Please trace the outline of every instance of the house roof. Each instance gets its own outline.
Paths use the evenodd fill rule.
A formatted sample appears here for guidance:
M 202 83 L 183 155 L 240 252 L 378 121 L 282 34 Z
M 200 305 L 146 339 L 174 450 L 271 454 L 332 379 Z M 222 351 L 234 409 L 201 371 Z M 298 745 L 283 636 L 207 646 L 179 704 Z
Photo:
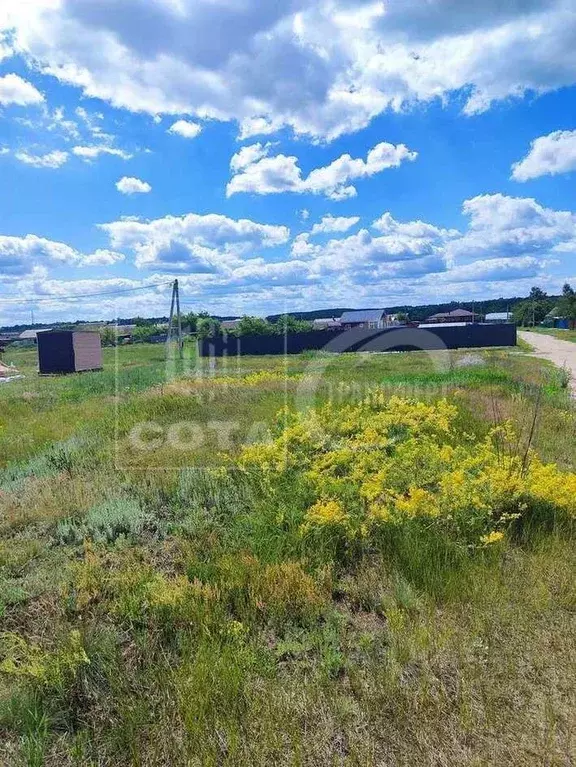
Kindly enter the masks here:
M 564 315 L 560 312 L 560 310 L 559 306 L 555 306 L 546 316 L 546 318 L 551 319 L 564 319 Z
M 373 309 L 369 310 L 348 311 L 343 313 L 340 319 L 342 324 L 349 323 L 374 322 L 379 322 L 386 313 L 386 309 Z
M 495 312 L 486 314 L 485 319 L 487 321 L 506 321 L 512 318 L 513 316 L 511 312 Z
M 37 330 L 33 329 L 29 329 L 24 331 L 18 336 L 18 340 L 35 340 L 38 333 L 47 332 L 51 330 L 51 328 L 43 328 Z
M 325 318 L 317 318 L 313 320 L 313 327 L 339 327 L 341 324 L 341 320 L 338 318 L 327 317 Z
M 467 318 L 472 317 L 475 315 L 470 311 L 458 308 L 450 312 L 443 312 L 437 313 L 429 317 L 428 320 L 442 319 L 451 318 Z

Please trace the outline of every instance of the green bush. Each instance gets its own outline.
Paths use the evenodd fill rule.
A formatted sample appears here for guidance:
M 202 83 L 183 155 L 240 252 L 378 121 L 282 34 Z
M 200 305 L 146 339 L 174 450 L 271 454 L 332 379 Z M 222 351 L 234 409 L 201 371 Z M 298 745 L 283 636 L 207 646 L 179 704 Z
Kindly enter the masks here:
M 79 544 L 87 538 L 98 542 L 114 542 L 119 536 L 136 537 L 142 534 L 147 526 L 152 525 L 154 521 L 152 515 L 145 511 L 137 500 L 129 498 L 120 498 L 96 505 L 89 510 L 82 520 L 68 519 L 62 521 L 57 525 L 56 536 L 60 543 Z

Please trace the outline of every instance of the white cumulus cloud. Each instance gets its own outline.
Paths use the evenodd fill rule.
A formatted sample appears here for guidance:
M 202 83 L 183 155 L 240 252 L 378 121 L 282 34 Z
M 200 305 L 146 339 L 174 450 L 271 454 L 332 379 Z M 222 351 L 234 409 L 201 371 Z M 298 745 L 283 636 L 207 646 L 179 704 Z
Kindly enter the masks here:
M 4 278 L 20 277 L 32 274 L 39 269 L 43 269 L 49 266 L 64 265 L 75 267 L 107 265 L 123 260 L 123 254 L 105 250 L 98 250 L 90 254 L 84 254 L 68 244 L 29 234 L 23 237 L 0 235 L 0 274 Z
M 18 75 L 11 73 L 0 77 L 0 104 L 5 105 L 12 105 L 23 106 L 39 104 L 44 102 L 44 96 L 29 82 Z
M 105 249 L 98 249 L 93 253 L 85 256 L 82 261 L 82 266 L 110 266 L 116 263 L 122 262 L 125 258 L 124 254 Z
M 467 257 L 498 258 L 536 255 L 565 250 L 576 243 L 576 214 L 570 211 L 559 211 L 544 207 L 532 198 L 518 198 L 497 194 L 476 196 L 463 203 L 463 213 L 470 218 L 469 228 L 463 236 L 451 244 L 450 249 L 453 256 L 457 258 Z
M 192 139 L 198 136 L 202 132 L 202 127 L 197 123 L 181 119 L 177 121 L 169 128 L 168 132 L 174 134 L 180 135 L 182 138 Z
M 11 30 L 10 45 L 41 71 L 80 88 L 85 94 L 137 112 L 238 121 L 242 137 L 269 134 L 287 125 L 299 134 L 328 140 L 366 126 L 373 118 L 389 109 L 398 111 L 435 100 L 446 102 L 451 94 L 464 94 L 466 114 L 487 110 L 496 101 L 552 91 L 576 82 L 576 17 L 571 0 L 486 0 L 472 4 L 469 0 L 385 0 L 286 0 L 274 3 L 251 0 L 239 2 L 199 2 L 195 0 L 35 0 L 31 2 L 6 3 L 7 10 L 0 12 L 0 25 Z
M 96 159 L 103 154 L 120 157 L 121 159 L 128 160 L 134 156 L 124 150 L 108 146 L 109 145 L 92 145 L 90 146 L 75 146 L 72 150 L 73 154 L 87 161 L 90 161 Z
M 269 143 L 266 144 L 256 143 L 255 144 L 244 146 L 236 153 L 232 157 L 230 163 L 230 168 L 234 173 L 238 173 L 263 158 L 266 157 L 272 145 Z
M 136 266 L 167 272 L 214 273 L 240 264 L 243 256 L 257 253 L 259 249 L 275 247 L 286 243 L 290 237 L 288 227 L 255 223 L 247 219 L 232 219 L 220 214 L 199 215 L 191 213 L 180 217 L 170 216 L 150 221 L 126 219 L 104 224 L 100 227 L 109 235 L 112 247 L 121 250 L 127 249 L 134 253 Z
M 563 131 L 559 130 L 538 138 L 532 142 L 528 154 L 523 159 L 512 166 L 512 178 L 517 181 L 524 182 L 545 175 L 554 175 L 576 170 L 576 130 L 570 131 Z
M 44 154 L 33 154 L 25 150 L 15 152 L 15 157 L 21 162 L 37 168 L 44 168 L 55 169 L 59 168 L 67 162 L 69 156 L 67 152 L 59 150 L 55 150 Z
M 149 183 L 134 177 L 128 177 L 124 176 L 116 184 L 117 190 L 123 194 L 129 195 L 138 194 L 145 194 L 151 192 L 152 188 Z
M 452 283 L 498 281 L 506 281 L 518 279 L 533 278 L 541 275 L 549 262 L 530 256 L 516 258 L 497 258 L 480 260 L 454 267 L 439 278 Z
M 348 217 L 335 217 L 329 214 L 322 218 L 322 220 L 314 225 L 311 231 L 311 235 L 329 233 L 342 233 L 347 231 L 354 226 L 360 221 L 360 217 L 356 216 Z
M 269 148 L 258 144 L 244 148 L 231 159 L 231 167 L 234 174 L 227 186 L 227 196 L 242 192 L 265 195 L 284 192 L 320 194 L 334 200 L 341 200 L 356 196 L 357 190 L 349 181 L 375 175 L 386 169 L 398 167 L 402 162 L 416 160 L 417 153 L 408 149 L 404 144 L 394 145 L 383 141 L 369 151 L 365 160 L 361 158 L 353 158 L 346 153 L 326 166 L 314 169 L 304 179 L 296 157 L 283 155 L 268 156 Z

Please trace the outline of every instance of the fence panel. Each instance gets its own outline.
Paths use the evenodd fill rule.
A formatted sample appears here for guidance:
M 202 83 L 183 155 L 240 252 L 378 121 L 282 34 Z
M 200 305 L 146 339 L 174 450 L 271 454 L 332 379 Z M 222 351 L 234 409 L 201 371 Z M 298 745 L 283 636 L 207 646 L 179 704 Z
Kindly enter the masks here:
M 364 351 L 369 352 L 431 350 L 514 346 L 518 343 L 515 323 L 501 324 L 471 324 L 457 327 L 421 328 L 400 327 L 374 330 L 361 328 L 334 331 L 324 330 L 268 336 L 258 335 L 237 337 L 232 335 L 226 335 L 200 340 L 199 345 L 200 356 L 206 357 L 295 354 L 313 350 L 323 350 L 336 353 Z

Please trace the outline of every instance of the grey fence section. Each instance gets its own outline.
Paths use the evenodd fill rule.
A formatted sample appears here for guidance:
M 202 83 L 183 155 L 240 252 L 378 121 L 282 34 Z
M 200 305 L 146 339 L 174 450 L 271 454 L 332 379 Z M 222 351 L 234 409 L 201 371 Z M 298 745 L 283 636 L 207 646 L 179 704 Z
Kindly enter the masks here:
M 267 355 L 294 354 L 314 350 L 323 350 L 336 353 L 364 351 L 370 352 L 423 350 L 428 351 L 446 349 L 514 346 L 518 343 L 515 323 L 503 324 L 472 324 L 458 327 L 418 328 L 401 327 L 375 330 L 362 328 L 332 331 L 322 330 L 284 335 L 262 336 L 240 336 L 225 335 L 201 340 L 199 344 L 199 352 L 202 357 L 214 357 L 248 355 Z

